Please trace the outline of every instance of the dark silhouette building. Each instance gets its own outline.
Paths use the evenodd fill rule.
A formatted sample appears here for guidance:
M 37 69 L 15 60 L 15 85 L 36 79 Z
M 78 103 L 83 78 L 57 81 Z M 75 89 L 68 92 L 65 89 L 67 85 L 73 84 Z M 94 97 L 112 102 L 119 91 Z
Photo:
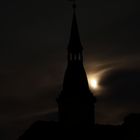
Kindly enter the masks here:
M 59 116 L 60 122 L 67 125 L 70 124 L 79 124 L 94 125 L 95 123 L 95 98 L 91 92 L 90 91 L 86 74 L 83 64 L 83 48 L 81 43 L 77 24 L 76 15 L 75 8 L 76 10 L 76 6 L 74 3 L 73 8 L 73 16 L 70 39 L 68 46 L 68 63 L 64 78 L 63 87 L 62 91 L 60 95 L 57 100 L 58 104 L 59 112 Z
M 70 40 L 68 47 L 68 65 L 65 74 L 64 79 L 63 88 L 61 93 L 57 99 L 59 112 L 59 122 L 49 121 L 38 121 L 31 125 L 29 129 L 25 133 L 19 137 L 19 140 L 32 140 L 36 139 L 41 140 L 48 139 L 52 140 L 53 139 L 60 139 L 72 139 L 101 140 L 105 139 L 110 140 L 118 140 L 122 139 L 127 140 L 140 140 L 140 132 L 139 134 L 140 126 L 140 114 L 131 114 L 126 117 L 122 125 L 109 125 L 95 124 L 95 105 L 96 99 L 90 91 L 88 84 L 86 73 L 84 69 L 83 62 L 83 57 L 82 52 L 83 50 L 78 31 L 75 9 L 77 6 L 73 5 L 73 17 Z

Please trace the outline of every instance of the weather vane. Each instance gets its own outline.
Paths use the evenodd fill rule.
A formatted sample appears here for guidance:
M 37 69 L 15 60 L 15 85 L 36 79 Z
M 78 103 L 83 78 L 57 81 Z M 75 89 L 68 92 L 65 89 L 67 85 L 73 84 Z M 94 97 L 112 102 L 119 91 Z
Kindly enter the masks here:
M 73 5 L 72 5 L 74 10 L 75 8 L 76 10 L 76 0 L 67 0 L 73 3 Z

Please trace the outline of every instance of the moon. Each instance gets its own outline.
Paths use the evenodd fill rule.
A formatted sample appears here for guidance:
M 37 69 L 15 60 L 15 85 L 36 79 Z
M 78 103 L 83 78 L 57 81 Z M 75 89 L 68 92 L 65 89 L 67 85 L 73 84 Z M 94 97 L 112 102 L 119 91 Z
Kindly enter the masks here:
M 90 84 L 93 89 L 97 89 L 98 85 L 97 80 L 95 79 L 91 79 Z
M 89 86 L 91 89 L 92 90 L 97 90 L 99 87 L 98 83 L 98 79 L 97 76 L 94 76 L 89 74 L 88 76 L 88 80 Z
M 88 73 L 87 75 L 89 87 L 90 89 L 95 91 L 99 91 L 101 87 L 100 87 L 99 83 L 100 77 L 99 73 Z

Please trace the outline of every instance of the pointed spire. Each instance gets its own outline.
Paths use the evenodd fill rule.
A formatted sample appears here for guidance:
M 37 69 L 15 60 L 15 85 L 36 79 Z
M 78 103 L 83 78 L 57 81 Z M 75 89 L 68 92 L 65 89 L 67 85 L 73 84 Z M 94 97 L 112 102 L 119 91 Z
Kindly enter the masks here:
M 75 11 L 76 7 L 76 0 L 73 0 L 73 8 Z
M 77 24 L 76 13 L 76 4 L 74 0 L 73 2 L 73 18 L 72 22 L 71 33 L 68 47 L 68 51 L 72 53 L 75 53 L 82 52 L 82 47 L 80 39 L 80 37 Z

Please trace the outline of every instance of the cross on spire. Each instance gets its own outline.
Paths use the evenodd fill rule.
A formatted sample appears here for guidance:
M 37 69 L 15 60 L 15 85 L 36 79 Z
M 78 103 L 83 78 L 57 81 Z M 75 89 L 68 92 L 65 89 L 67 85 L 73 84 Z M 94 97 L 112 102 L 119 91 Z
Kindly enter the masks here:
M 73 3 L 72 6 L 75 11 L 76 7 L 76 0 L 68 0 Z

